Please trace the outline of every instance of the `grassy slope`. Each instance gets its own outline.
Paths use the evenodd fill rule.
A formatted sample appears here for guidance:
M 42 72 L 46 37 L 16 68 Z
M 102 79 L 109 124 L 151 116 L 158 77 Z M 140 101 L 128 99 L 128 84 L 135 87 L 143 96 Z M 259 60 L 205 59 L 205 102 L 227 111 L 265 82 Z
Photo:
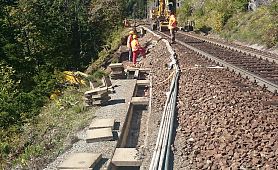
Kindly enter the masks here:
M 247 43 L 248 44 L 257 44 L 262 45 L 268 47 L 273 47 L 278 46 L 278 21 L 277 4 L 273 4 L 272 6 L 263 6 L 259 8 L 255 11 L 243 12 L 235 12 L 231 13 L 232 16 L 227 20 L 225 20 L 225 15 L 229 13 L 225 10 L 221 9 L 221 7 L 216 8 L 213 4 L 207 3 L 204 8 L 198 8 L 194 9 L 191 15 L 188 14 L 189 6 L 191 6 L 187 4 L 194 4 L 195 1 L 190 1 L 187 3 L 185 3 L 183 7 L 178 10 L 178 20 L 181 27 L 186 23 L 187 19 L 195 21 L 195 30 L 199 30 L 216 34 L 228 40 L 235 40 Z M 225 9 L 225 4 L 221 6 Z M 222 1 L 216 1 L 221 4 Z
M 247 42 L 250 44 L 261 44 L 266 45 L 269 47 L 275 45 L 275 39 L 274 35 L 268 34 L 274 30 L 275 28 L 275 23 L 272 21 L 276 19 L 274 18 L 269 14 L 267 9 L 265 8 L 260 8 L 256 11 L 247 13 L 240 13 L 234 16 L 230 19 L 229 19 L 227 23 L 224 27 L 223 31 L 220 32 L 221 35 L 227 39 L 236 40 L 240 41 Z
M 94 109 L 86 109 L 83 105 L 83 101 L 82 97 L 86 88 L 76 89 L 78 88 L 69 87 L 59 99 L 50 103 L 42 109 L 40 116 L 36 118 L 32 124 L 26 124 L 23 128 L 20 134 L 16 133 L 10 136 L 6 141 L 8 145 L 10 153 L 6 155 L 4 160 L 1 160 L 1 169 L 9 169 L 10 166 L 17 165 L 30 169 L 36 169 L 43 164 L 65 150 L 68 147 L 76 140 L 75 132 L 88 124 L 94 115 Z

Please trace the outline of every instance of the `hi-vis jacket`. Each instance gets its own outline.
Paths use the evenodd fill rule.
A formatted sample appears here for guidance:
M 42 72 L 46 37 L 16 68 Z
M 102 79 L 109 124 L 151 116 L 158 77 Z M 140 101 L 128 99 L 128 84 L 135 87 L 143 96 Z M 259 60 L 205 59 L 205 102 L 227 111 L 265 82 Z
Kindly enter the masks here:
M 168 28 L 170 29 L 174 29 L 175 27 L 176 29 L 177 23 L 176 19 L 174 15 L 171 15 L 169 18 L 169 23 Z
M 140 47 L 138 40 L 139 39 L 133 39 L 131 43 L 131 47 L 133 52 L 136 51 L 138 51 Z
M 131 43 L 133 39 L 132 37 L 134 36 L 132 34 L 128 36 L 127 43 L 127 47 L 130 48 L 131 48 Z

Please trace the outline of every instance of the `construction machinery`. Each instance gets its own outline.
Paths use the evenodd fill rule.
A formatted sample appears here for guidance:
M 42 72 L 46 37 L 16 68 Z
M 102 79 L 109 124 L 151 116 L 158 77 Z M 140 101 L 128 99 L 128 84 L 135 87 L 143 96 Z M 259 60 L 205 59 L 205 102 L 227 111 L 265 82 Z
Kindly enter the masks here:
M 171 13 L 175 14 L 176 10 L 176 0 L 154 0 L 153 7 L 151 10 L 151 14 L 150 17 L 152 21 L 151 25 L 151 29 L 154 30 L 160 30 L 158 31 L 168 30 L 169 18 Z

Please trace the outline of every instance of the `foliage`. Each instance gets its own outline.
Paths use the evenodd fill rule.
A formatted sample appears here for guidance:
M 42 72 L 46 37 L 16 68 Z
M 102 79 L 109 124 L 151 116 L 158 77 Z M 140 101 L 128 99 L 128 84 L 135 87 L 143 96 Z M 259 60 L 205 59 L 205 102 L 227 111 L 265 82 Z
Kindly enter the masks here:
M 68 87 L 64 92 L 63 96 L 59 97 L 58 103 L 50 103 L 44 107 L 40 115 L 35 118 L 32 122 L 24 124 L 21 135 L 16 132 L 12 134 L 13 138 L 8 138 L 7 131 L 1 131 L 0 134 L 1 139 L 7 138 L 4 142 L 1 141 L 0 146 L 1 155 L 0 160 L 1 164 L 0 169 L 11 169 L 12 166 L 16 165 L 24 169 L 42 169 L 44 163 L 49 161 L 70 146 L 76 139 L 74 136 L 76 131 L 88 124 L 93 117 L 94 110 L 89 110 L 84 107 L 82 96 L 87 89 L 77 89 L 73 87 Z M 12 133 L 11 129 L 9 133 Z
M 185 1 L 187 2 L 184 2 L 182 7 L 178 9 L 177 8 L 177 12 L 178 20 L 181 21 L 187 21 L 190 16 L 191 18 L 192 14 L 192 7 L 189 2 L 190 1 Z M 184 22 L 183 26 L 185 24 Z
M 87 71 L 87 73 L 92 73 L 97 70 L 98 70 L 98 68 L 108 63 L 106 62 L 110 59 L 109 56 L 116 51 L 119 47 L 122 41 L 123 34 L 123 30 L 122 28 L 117 31 L 114 32 L 107 40 L 107 45 L 103 46 L 103 50 L 99 52 L 96 62 L 95 60 Z
M 0 85 L 1 83 L 0 92 L 0 125 L 1 129 L 4 129 L 10 126 L 10 124 L 14 124 L 20 122 L 20 113 L 15 109 L 16 105 L 13 101 L 16 97 L 18 94 L 17 86 L 20 83 L 15 81 L 11 78 L 15 75 L 15 71 L 10 67 L 4 64 L 0 64 Z
M 146 12 L 147 2 L 148 4 L 147 0 L 129 0 L 127 3 L 127 14 L 129 17 L 142 19 L 146 17 Z
M 43 106 L 47 103 L 50 93 L 60 88 L 59 79 L 62 76 L 58 73 L 67 70 L 74 71 L 79 70 L 83 72 L 91 61 L 106 61 L 98 59 L 108 55 L 117 48 L 121 40 L 119 37 L 121 29 L 122 20 L 126 11 L 127 0 L 109 0 L 105 1 L 99 0 L 79 0 L 73 1 L 55 0 L 51 1 L 45 0 L 14 0 L 10 1 L 0 1 L 0 81 L 1 85 L 0 90 L 0 125 L 1 129 L 0 134 L 0 159 L 1 165 L 10 164 L 15 159 L 17 163 L 21 162 L 31 169 L 41 169 L 37 168 L 29 167 L 29 161 L 44 153 L 49 146 L 43 146 L 41 142 L 40 136 L 44 136 L 43 128 L 48 134 L 53 125 L 64 116 L 61 110 L 66 110 L 70 108 L 76 112 L 83 113 L 82 102 L 72 105 L 69 98 L 56 102 L 57 107 L 52 107 L 49 113 L 41 113 Z M 43 114 L 50 120 L 43 124 L 44 119 L 40 119 Z M 102 49 L 107 43 L 108 51 Z M 38 127 L 38 132 L 31 127 L 33 126 Z M 59 143 L 60 138 L 52 145 Z M 64 121 L 70 121 L 73 119 L 67 119 Z M 77 124 L 79 120 L 75 118 Z M 26 134 L 30 132 L 30 136 Z
M 16 91 L 15 95 L 11 94 L 1 93 L 1 98 L 7 98 L 1 104 L 1 115 L 6 116 L 11 114 L 11 118 L 5 117 L 5 125 L 1 123 L 1 127 L 8 128 L 9 124 L 12 125 L 27 121 L 38 114 L 40 109 L 47 97 L 56 87 L 56 77 L 52 75 L 55 71 L 70 70 L 84 70 L 87 66 L 89 62 L 98 58 L 98 53 L 101 49 L 103 45 L 108 43 L 109 48 L 116 48 L 115 43 L 110 43 L 114 36 L 113 31 L 119 29 L 123 17 L 123 13 L 125 4 L 125 0 L 95 1 L 85 1 L 81 0 L 73 1 L 53 0 L 55 1 L 37 0 L 32 0 L 28 1 L 4 1 L 0 3 L 0 53 L 1 57 L 0 61 L 13 69 L 15 74 L 11 75 L 7 80 L 17 82 Z
M 267 6 L 263 6 L 252 12 L 247 12 L 248 0 L 211 0 L 201 1 L 187 0 L 183 2 L 183 6 L 179 9 L 178 14 L 179 23 L 182 27 L 188 20 L 195 20 L 195 29 L 204 30 L 205 32 L 210 29 L 212 32 L 223 35 L 225 38 L 229 38 L 244 41 L 248 41 L 254 43 L 262 43 L 270 47 L 277 45 L 278 40 L 277 31 L 277 25 L 278 7 L 277 2 L 273 1 L 271 5 Z

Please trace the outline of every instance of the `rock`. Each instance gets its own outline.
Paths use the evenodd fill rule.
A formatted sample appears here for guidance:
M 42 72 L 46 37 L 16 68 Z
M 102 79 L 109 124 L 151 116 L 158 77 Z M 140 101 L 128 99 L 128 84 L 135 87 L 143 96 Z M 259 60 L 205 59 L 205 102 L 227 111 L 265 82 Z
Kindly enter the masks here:
M 191 138 L 187 140 L 190 142 L 194 142 L 194 140 L 195 139 Z

